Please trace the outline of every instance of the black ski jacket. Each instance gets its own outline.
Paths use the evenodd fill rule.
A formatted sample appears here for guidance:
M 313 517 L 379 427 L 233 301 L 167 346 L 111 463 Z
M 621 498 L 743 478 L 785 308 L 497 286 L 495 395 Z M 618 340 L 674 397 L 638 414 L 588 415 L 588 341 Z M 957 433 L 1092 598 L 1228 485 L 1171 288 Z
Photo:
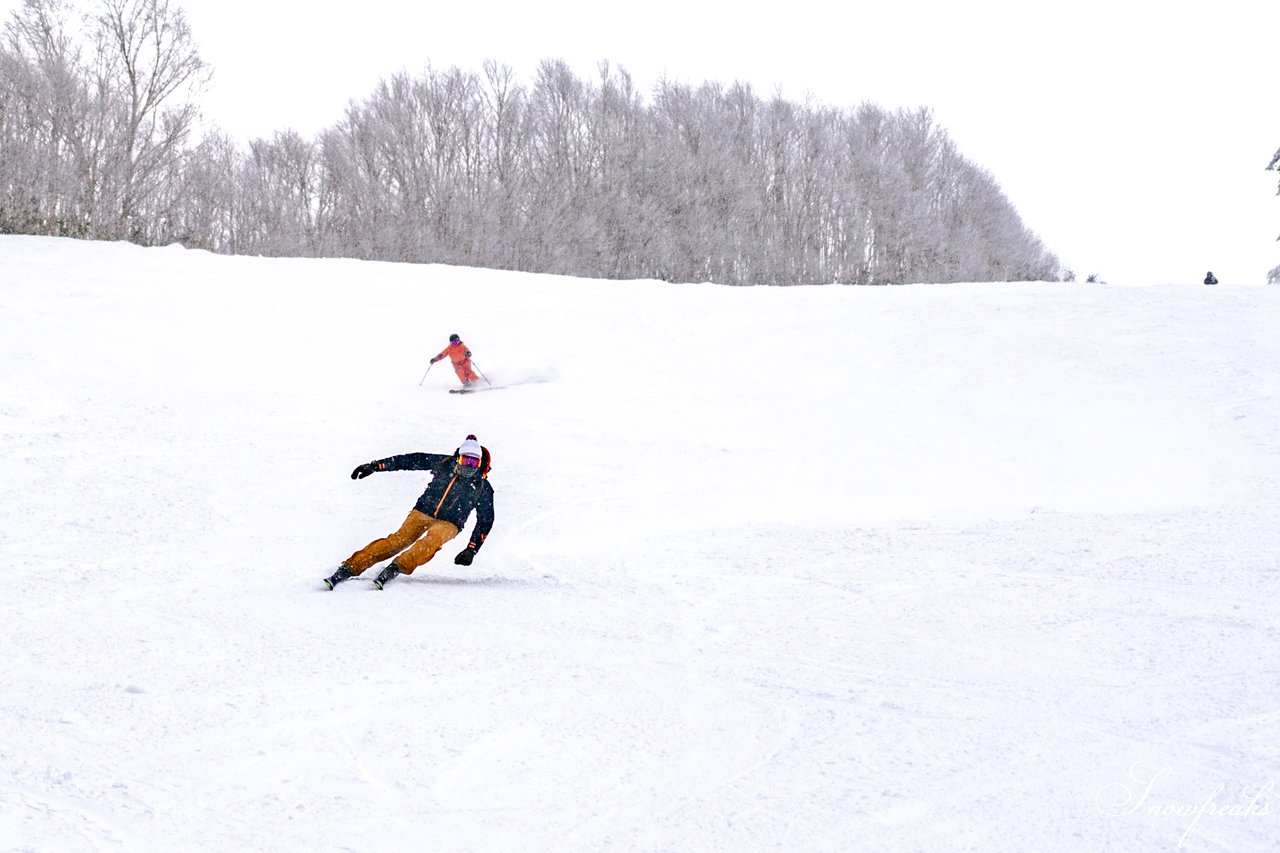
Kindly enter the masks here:
M 379 471 L 425 470 L 432 473 L 433 479 L 415 505 L 415 509 L 433 518 L 454 524 L 461 531 L 465 526 L 472 511 L 476 510 L 477 522 L 467 547 L 477 551 L 483 544 L 494 523 L 494 490 L 485 476 L 488 470 L 488 454 L 486 450 L 481 475 L 473 478 L 462 477 L 454 472 L 458 456 L 418 452 L 393 456 L 370 463 Z

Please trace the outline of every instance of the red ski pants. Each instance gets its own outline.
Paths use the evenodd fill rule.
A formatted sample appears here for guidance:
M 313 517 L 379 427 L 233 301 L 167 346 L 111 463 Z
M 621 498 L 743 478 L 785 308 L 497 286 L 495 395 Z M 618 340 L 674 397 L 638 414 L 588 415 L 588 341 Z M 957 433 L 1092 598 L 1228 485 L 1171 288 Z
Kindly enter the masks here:
M 432 558 L 444 543 L 454 538 L 460 529 L 451 523 L 435 519 L 415 509 L 411 511 L 399 529 L 389 536 L 374 541 L 343 561 L 354 575 L 359 575 L 375 564 L 394 556 L 396 565 L 407 575 Z

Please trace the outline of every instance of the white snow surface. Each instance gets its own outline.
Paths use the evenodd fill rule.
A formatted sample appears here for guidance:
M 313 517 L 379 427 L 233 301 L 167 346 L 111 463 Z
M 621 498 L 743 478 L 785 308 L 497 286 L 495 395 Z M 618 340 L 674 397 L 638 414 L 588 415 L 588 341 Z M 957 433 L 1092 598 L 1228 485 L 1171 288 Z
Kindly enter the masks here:
M 1280 288 L 1015 284 L 770 288 L 589 280 L 429 265 L 226 257 L 181 249 L 5 236 L 0 253 L 0 851 L 892 851 L 1273 850 L 1280 842 L 1280 532 Z M 421 471 L 349 479 L 356 464 L 406 451 L 452 452 L 469 432 L 491 449 L 498 521 L 471 568 L 452 563 L 465 534 L 416 572 L 377 591 L 364 579 L 327 591 L 320 581 L 357 548 L 396 529 L 428 481 Z M 459 396 L 448 363 L 423 371 L 456 331 L 497 391 Z

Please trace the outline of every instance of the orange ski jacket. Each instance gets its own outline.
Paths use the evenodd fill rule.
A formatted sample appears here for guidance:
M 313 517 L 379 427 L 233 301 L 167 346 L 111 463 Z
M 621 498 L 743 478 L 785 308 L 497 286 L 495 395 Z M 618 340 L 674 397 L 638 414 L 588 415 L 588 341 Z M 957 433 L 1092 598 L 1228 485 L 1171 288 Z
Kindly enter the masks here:
M 431 360 L 432 364 L 445 358 L 449 358 L 456 367 L 463 364 L 471 357 L 472 353 L 461 340 L 450 343 L 446 348 Z

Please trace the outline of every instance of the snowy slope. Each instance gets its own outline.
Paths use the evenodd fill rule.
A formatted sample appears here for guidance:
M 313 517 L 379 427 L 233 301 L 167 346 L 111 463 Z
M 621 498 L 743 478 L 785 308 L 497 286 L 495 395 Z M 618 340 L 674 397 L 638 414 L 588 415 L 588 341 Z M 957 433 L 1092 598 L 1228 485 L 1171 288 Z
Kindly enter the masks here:
M 0 248 L 0 851 L 221 851 L 1272 850 L 1280 839 L 1274 783 L 1280 776 L 1279 558 L 1280 289 L 1039 284 L 785 289 L 604 282 L 433 266 L 216 257 L 203 252 L 6 236 Z M 344 556 L 398 526 L 426 482 L 417 472 L 349 479 L 355 464 L 404 451 L 450 452 L 471 431 L 493 450 L 498 524 L 471 569 L 450 562 L 462 542 L 380 593 L 360 581 L 325 592 L 320 582 Z M 447 363 L 422 373 L 453 331 L 462 334 L 497 391 L 460 397 Z

